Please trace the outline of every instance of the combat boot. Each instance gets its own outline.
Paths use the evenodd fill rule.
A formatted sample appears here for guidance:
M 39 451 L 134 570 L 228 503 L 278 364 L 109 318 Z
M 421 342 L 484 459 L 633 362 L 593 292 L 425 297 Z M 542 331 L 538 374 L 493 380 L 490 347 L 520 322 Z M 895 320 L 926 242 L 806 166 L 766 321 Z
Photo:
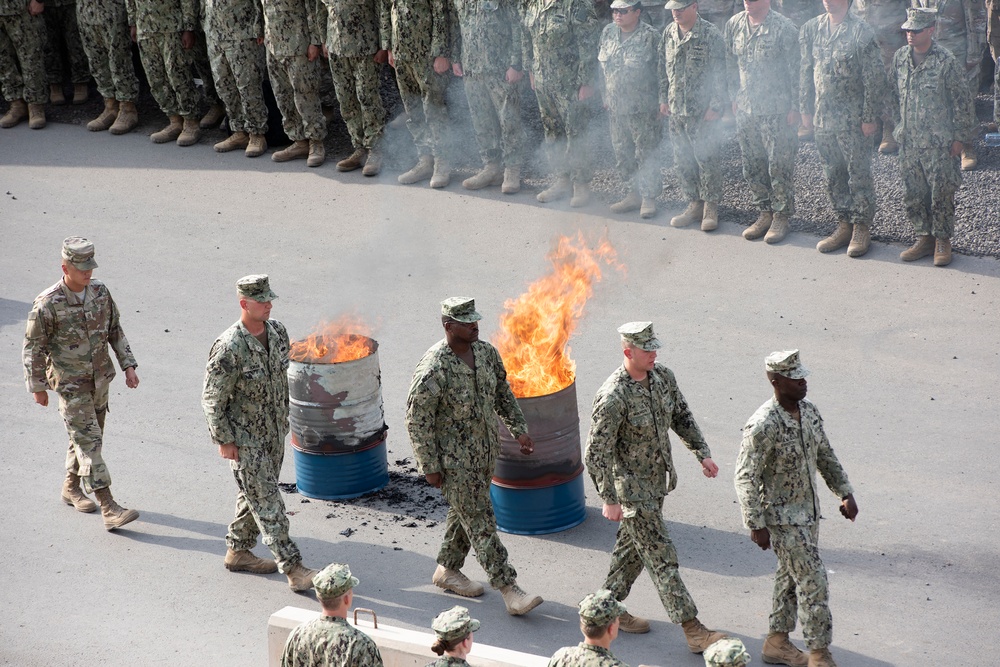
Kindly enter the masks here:
M 961 154 L 961 171 L 968 171 L 975 170 L 978 165 L 978 160 L 977 151 L 975 145 L 971 143 L 964 143 Z
M 47 126 L 47 121 L 45 111 L 45 106 L 42 104 L 28 104 L 29 128 L 32 129 L 41 129 Z
M 118 115 L 116 119 L 109 129 L 110 133 L 116 135 L 123 135 L 133 130 L 138 124 L 138 113 L 134 102 L 128 101 L 123 101 L 119 103 Z
M 773 221 L 773 215 L 771 211 L 761 211 L 758 216 L 757 220 L 753 224 L 743 231 L 742 236 L 748 240 L 755 240 L 765 235 L 770 228 Z
M 246 157 L 251 158 L 258 157 L 264 154 L 267 149 L 267 144 L 265 136 L 262 134 L 250 134 L 248 144 L 245 150 Z
M 722 633 L 707 629 L 696 617 L 681 624 L 690 651 L 694 653 L 699 654 L 706 650 L 710 645 L 726 636 Z
M 173 115 L 169 117 L 169 124 L 161 130 L 152 134 L 150 138 L 152 142 L 160 144 L 175 141 L 180 135 L 183 129 L 183 118 L 179 115 Z
M 784 665 L 791 667 L 806 667 L 808 663 L 808 656 L 800 650 L 791 642 L 787 633 L 770 633 L 765 640 L 762 652 L 762 661 L 767 664 Z
M 574 208 L 578 208 L 588 205 L 590 198 L 590 190 L 587 183 L 573 182 L 573 194 L 570 200 L 570 206 Z
M 109 487 L 95 490 L 95 495 L 100 503 L 103 520 L 106 530 L 110 531 L 123 526 L 139 518 L 139 512 L 135 510 L 126 509 L 117 504 L 114 500 Z
M 321 166 L 325 161 L 325 147 L 323 140 L 315 139 L 310 139 L 308 142 L 309 147 L 307 161 L 307 166 L 313 168 Z
M 0 127 L 5 128 L 11 128 L 17 125 L 27 117 L 28 113 L 27 106 L 22 98 L 12 101 L 8 110 L 4 116 L 0 118 Z
M 619 615 L 619 630 L 623 632 L 635 634 L 644 634 L 650 632 L 650 625 L 648 620 L 633 615 L 627 612 Z
M 249 144 L 249 135 L 243 131 L 238 131 L 233 133 L 228 137 L 222 141 L 215 143 L 213 149 L 219 153 L 224 153 L 239 149 L 246 149 Z
M 462 573 L 458 570 L 446 568 L 439 564 L 436 569 L 432 577 L 432 583 L 438 587 L 464 597 L 478 597 L 484 594 L 484 587 L 480 584 L 469 579 Z
M 497 162 L 488 162 L 481 170 L 471 177 L 467 178 L 462 183 L 463 188 L 470 190 L 479 190 L 486 187 L 499 185 L 503 182 L 504 176 L 503 170 Z
M 943 267 L 951 263 L 952 259 L 952 255 L 951 242 L 949 238 L 937 238 L 935 243 L 933 262 L 934 266 Z
M 900 255 L 900 259 L 904 261 L 914 261 L 929 255 L 933 253 L 935 249 L 935 238 L 931 235 L 919 235 L 911 247 L 903 251 Z
M 869 249 L 871 240 L 870 229 L 868 225 L 859 223 L 854 225 L 853 232 L 847 252 L 848 256 L 853 258 L 860 257 L 867 253 Z
M 538 595 L 531 596 L 521 589 L 515 582 L 500 589 L 508 614 L 515 616 L 522 616 L 541 604 L 544 600 Z
M 305 140 L 298 140 L 283 149 L 273 152 L 271 159 L 275 162 L 284 162 L 297 159 L 304 159 L 308 157 L 309 153 L 309 141 Z
M 546 189 L 540 192 L 536 196 L 536 200 L 541 203 L 548 203 L 563 199 L 571 194 L 572 190 L 572 185 L 568 177 L 564 176 L 559 176 L 553 184 Z
M 338 171 L 345 172 L 350 172 L 362 168 L 365 163 L 366 151 L 362 148 L 358 148 L 353 151 L 351 155 L 337 162 L 336 167 Z
M 428 180 L 432 175 L 434 171 L 434 160 L 432 156 L 427 154 L 421 154 L 418 159 L 417 163 L 409 170 L 399 175 L 397 179 L 400 184 L 412 184 Z
M 72 105 L 82 105 L 89 99 L 89 88 L 87 84 L 83 83 L 76 83 L 73 87 Z
M 785 238 L 789 230 L 789 219 L 787 213 L 777 212 L 773 214 L 772 223 L 765 237 L 765 243 L 772 244 L 778 243 Z
M 893 136 L 893 132 L 895 128 L 894 123 L 889 120 L 883 121 L 883 130 L 881 143 L 879 145 L 878 152 L 882 154 L 896 154 L 898 151 L 898 144 Z
M 244 550 L 236 551 L 228 549 L 224 561 L 224 565 L 226 569 L 232 572 L 248 572 L 256 574 L 269 574 L 277 572 L 278 568 L 276 562 L 270 559 L 263 559 L 256 556 L 249 550 Z
M 712 231 L 718 228 L 718 203 L 705 201 L 701 224 L 701 231 Z
M 630 190 L 626 196 L 621 200 L 610 205 L 610 212 L 620 214 L 633 211 L 641 207 L 642 199 L 639 193 L 634 190 Z
M 808 667 L 837 667 L 828 648 L 823 648 L 821 649 L 814 649 L 810 651 L 807 663 Z
M 436 157 L 434 158 L 432 175 L 429 184 L 430 188 L 438 189 L 447 187 L 450 182 L 451 174 L 451 166 L 449 161 L 444 158 Z
M 97 505 L 86 496 L 80 488 L 80 477 L 68 471 L 62 489 L 61 496 L 62 500 L 68 505 L 75 507 L 78 511 L 86 513 L 92 513 L 97 509 Z
M 183 121 L 182 131 L 178 136 L 176 142 L 177 146 L 186 147 L 198 143 L 201 137 L 201 131 L 197 118 L 185 118 Z
M 370 177 L 376 176 L 381 172 L 383 159 L 380 147 L 376 146 L 371 148 L 368 152 L 367 158 L 362 169 L 363 176 Z
M 838 249 L 848 244 L 852 238 L 853 226 L 843 217 L 838 217 L 837 227 L 831 235 L 818 242 L 816 248 L 820 253 L 827 253 Z
M 657 206 L 654 198 L 650 197 L 643 197 L 641 201 L 640 210 L 640 218 L 645 219 L 649 219 L 655 216 L 657 212 Z
M 504 169 L 504 174 L 501 186 L 501 192 L 504 194 L 514 194 L 520 191 L 521 186 L 520 177 L 520 165 L 509 166 Z
M 225 108 L 221 105 L 213 105 L 203 117 L 199 120 L 198 124 L 200 129 L 210 129 L 219 126 L 225 115 Z
M 105 105 L 103 110 L 99 116 L 87 123 L 87 130 L 95 132 L 108 130 L 114 123 L 119 112 L 119 101 L 107 97 L 104 101 Z
M 677 228 L 684 227 L 702 219 L 704 211 L 704 204 L 703 200 L 697 200 L 689 203 L 687 207 L 682 213 L 675 216 L 670 220 L 670 226 Z
M 66 97 L 65 99 L 63 88 L 61 84 L 50 84 L 50 103 L 55 106 L 66 105 Z
M 317 574 L 316 570 L 309 569 L 303 566 L 301 562 L 297 562 L 289 571 L 285 573 L 288 580 L 289 587 L 294 591 L 299 592 L 308 590 L 313 587 L 313 577 Z

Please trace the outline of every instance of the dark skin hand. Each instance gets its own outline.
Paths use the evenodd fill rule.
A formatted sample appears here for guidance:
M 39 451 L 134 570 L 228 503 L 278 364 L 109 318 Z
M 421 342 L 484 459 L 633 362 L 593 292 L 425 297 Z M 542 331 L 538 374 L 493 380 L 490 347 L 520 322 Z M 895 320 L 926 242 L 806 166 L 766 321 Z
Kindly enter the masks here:
M 853 522 L 856 518 L 859 511 L 855 500 L 852 493 L 843 498 L 839 508 L 840 513 L 846 518 Z M 770 548 L 770 534 L 768 528 L 752 529 L 750 535 L 752 541 L 765 551 Z

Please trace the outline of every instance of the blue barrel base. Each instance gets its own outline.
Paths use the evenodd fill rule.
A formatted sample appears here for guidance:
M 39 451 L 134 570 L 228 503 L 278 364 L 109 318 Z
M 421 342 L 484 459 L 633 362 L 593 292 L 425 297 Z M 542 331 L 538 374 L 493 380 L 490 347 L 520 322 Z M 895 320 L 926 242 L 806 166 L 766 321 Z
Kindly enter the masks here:
M 384 488 L 389 482 L 386 441 L 384 440 L 376 446 L 359 452 L 331 454 L 312 453 L 293 447 L 297 487 L 300 494 L 307 497 L 320 500 L 337 500 L 354 498 Z
M 581 473 L 572 480 L 553 486 L 537 488 L 510 488 L 491 483 L 490 494 L 499 530 L 506 533 L 524 535 L 536 535 L 560 532 L 581 524 L 586 519 L 586 512 L 583 477 Z

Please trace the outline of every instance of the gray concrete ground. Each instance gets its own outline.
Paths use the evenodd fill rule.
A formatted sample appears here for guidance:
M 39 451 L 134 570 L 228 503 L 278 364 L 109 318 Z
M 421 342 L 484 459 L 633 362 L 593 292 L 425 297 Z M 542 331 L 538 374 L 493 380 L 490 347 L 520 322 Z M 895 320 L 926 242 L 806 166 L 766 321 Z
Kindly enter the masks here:
M 506 616 L 498 592 L 470 601 L 440 593 L 430 583 L 445 510 L 415 483 L 403 421 L 404 399 L 413 367 L 424 350 L 441 337 L 437 305 L 445 295 L 472 294 L 485 315 L 483 334 L 493 333 L 502 304 L 547 270 L 544 255 L 558 234 L 609 234 L 628 272 L 605 274 L 572 341 L 583 430 L 594 391 L 620 361 L 615 327 L 627 320 L 652 319 L 666 344 L 659 358 L 674 370 L 722 469 L 718 480 L 703 479 L 694 458 L 674 439 L 681 483 L 664 508 L 687 583 L 706 623 L 745 639 L 757 661 L 767 625 L 774 557 L 755 548 L 742 525 L 731 480 L 743 422 L 769 395 L 761 360 L 771 350 L 798 347 L 812 372 L 810 396 L 822 410 L 833 443 L 855 486 L 861 513 L 854 525 L 839 517 L 832 494 L 824 493 L 821 548 L 831 579 L 835 656 L 843 667 L 986 665 L 995 657 L 1000 593 L 995 571 L 1000 543 L 997 477 L 1000 263 L 960 255 L 948 269 L 898 262 L 899 246 L 876 245 L 863 260 L 817 254 L 814 236 L 794 235 L 778 248 L 744 241 L 731 222 L 712 234 L 667 227 L 670 210 L 652 222 L 605 218 L 603 206 L 577 211 L 537 205 L 529 193 L 511 197 L 396 186 L 394 172 L 373 180 L 334 171 L 212 153 L 209 147 L 153 146 L 146 137 L 97 135 L 55 124 L 41 133 L 21 128 L 0 132 L 0 260 L 7 276 L 0 292 L 0 414 L 6 439 L 0 472 L 6 480 L 0 607 L 0 663 L 15 665 L 263 665 L 266 618 L 283 605 L 315 606 L 313 597 L 289 592 L 283 577 L 230 574 L 221 566 L 236 489 L 229 470 L 209 441 L 199 403 L 204 363 L 214 337 L 239 316 L 232 282 L 246 273 L 267 272 L 280 296 L 273 313 L 297 337 L 321 319 L 355 307 L 376 325 L 394 479 L 417 507 L 371 499 L 330 504 L 287 494 L 292 531 L 310 566 L 345 560 L 361 580 L 356 604 L 376 609 L 383 623 L 424 629 L 439 610 L 463 602 L 484 622 L 476 640 L 545 655 L 578 640 L 575 603 L 603 582 L 615 533 L 588 481 L 588 520 L 569 532 L 543 537 L 503 536 L 524 587 L 547 601 L 524 619 Z M 66 437 L 55 407 L 38 408 L 24 389 L 20 357 L 25 317 L 34 296 L 59 278 L 59 242 L 70 234 L 84 234 L 97 243 L 98 277 L 111 287 L 139 364 L 140 388 L 126 391 L 121 374 L 113 386 L 105 449 L 118 500 L 143 512 L 140 520 L 115 533 L 104 532 L 99 516 L 78 514 L 58 500 Z M 654 621 L 650 635 L 620 637 L 613 650 L 629 664 L 700 665 L 664 612 L 645 574 L 627 599 L 630 610 Z M 295 482 L 290 450 L 281 479 Z M 484 574 L 471 559 L 465 570 L 480 581 Z

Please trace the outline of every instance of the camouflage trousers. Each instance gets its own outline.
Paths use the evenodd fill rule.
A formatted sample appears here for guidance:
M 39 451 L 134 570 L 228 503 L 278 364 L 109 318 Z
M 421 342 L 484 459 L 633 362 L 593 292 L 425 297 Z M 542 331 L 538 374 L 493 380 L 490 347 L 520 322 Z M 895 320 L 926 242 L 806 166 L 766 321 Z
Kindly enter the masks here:
M 804 23 L 817 16 L 825 11 L 822 0 L 777 0 L 775 9 L 793 22 L 797 28 L 801 28 Z
M 603 587 L 613 592 L 620 602 L 629 595 L 632 586 L 644 568 L 649 574 L 656 588 L 662 604 L 672 622 L 683 623 L 697 616 L 697 608 L 680 576 L 676 549 L 670 539 L 662 514 L 663 497 L 656 501 L 636 507 L 631 516 L 623 516 L 619 525 L 609 571 Z
M 5 99 L 10 100 L 19 99 L 21 94 L 20 81 L 20 77 L 17 78 L 18 86 L 14 86 L 12 81 L 8 80 L 6 72 L 18 72 L 17 64 L 14 55 L 13 48 L 7 35 L 2 31 L 0 31 L 0 91 Z
M 408 115 L 407 126 L 419 154 L 424 155 L 428 154 L 447 159 L 450 155 L 450 147 L 448 139 L 448 115 L 445 98 L 445 92 L 450 79 L 450 74 L 438 74 L 434 72 L 429 58 L 426 62 L 401 61 L 397 59 L 395 63 L 395 73 L 397 84 L 405 110 Z
M 263 96 L 262 86 L 264 74 L 264 48 L 254 39 L 232 40 L 217 40 L 213 38 L 208 40 L 207 48 L 211 62 L 212 74 L 216 82 L 216 91 L 226 109 L 230 130 L 234 132 L 242 131 L 251 134 L 263 135 L 268 131 L 267 110 Z
M 612 106 L 608 114 L 610 129 L 611 141 L 615 156 L 616 168 L 621 178 L 643 197 L 655 198 L 662 192 L 662 176 L 656 156 L 662 136 L 662 123 L 657 108 L 650 112 L 626 113 L 616 113 Z
M 0 16 L 0 35 L 6 37 L 10 56 L 1 60 L 0 79 L 5 97 L 9 102 L 21 98 L 30 104 L 44 104 L 48 102 L 48 88 L 44 65 L 45 24 L 42 16 L 30 16 L 26 10 L 21 14 L 5 16 Z
M 818 522 L 810 526 L 768 526 L 772 546 L 778 561 L 773 594 L 773 607 L 769 620 L 769 633 L 791 633 L 795 628 L 797 615 L 801 622 L 806 645 L 810 650 L 828 647 L 832 642 L 832 617 L 828 605 L 829 591 L 826 571 L 818 550 Z
M 520 84 L 510 84 L 504 79 L 505 73 L 471 74 L 467 72 L 463 78 L 474 130 L 483 163 L 496 162 L 508 167 L 521 166 L 526 137 L 520 113 Z
M 236 504 L 235 517 L 229 526 L 226 541 L 228 548 L 235 551 L 250 550 L 256 545 L 258 536 L 263 536 L 263 542 L 271 551 L 282 573 L 287 573 L 294 565 L 302 560 L 298 547 L 289 537 L 289 522 L 285 512 L 285 505 L 278 486 L 278 481 L 284 454 L 284 442 L 275 442 L 270 444 L 247 446 L 239 446 L 239 460 L 230 462 L 239 491 Z
M 268 51 L 266 56 L 268 73 L 277 105 L 282 115 L 282 126 L 286 135 L 293 141 L 312 140 L 322 141 L 326 136 L 326 120 L 323 115 L 319 95 L 319 85 L 321 64 L 319 59 L 310 62 L 305 55 L 278 57 Z
M 874 217 L 876 204 L 874 184 L 871 169 L 873 146 L 872 139 L 864 135 L 859 127 L 838 131 L 827 131 L 817 127 L 815 131 L 815 141 L 817 149 L 822 159 L 827 188 L 834 212 L 839 216 L 846 216 L 851 224 L 870 225 Z
M 329 67 L 335 90 L 341 116 L 346 126 L 354 148 L 369 150 L 377 146 L 383 134 L 385 126 L 385 113 L 379 91 L 380 84 L 379 65 L 375 63 L 371 55 L 359 56 L 336 56 L 330 53 Z
M 206 34 L 200 29 L 195 30 L 195 44 L 191 51 L 192 61 L 197 78 L 201 80 L 205 102 L 210 106 L 224 106 L 224 102 L 220 99 L 214 79 L 214 75 L 211 65 L 211 60 L 209 55 Z
M 585 102 L 578 101 L 578 89 L 562 89 L 548 85 L 536 77 L 536 92 L 550 166 L 556 177 L 569 177 L 573 182 L 589 183 L 593 175 L 593 168 L 586 149 L 586 134 L 589 122 L 589 109 Z
M 145 33 L 138 38 L 140 57 L 152 95 L 161 109 L 168 117 L 178 115 L 188 118 L 195 118 L 199 109 L 199 98 L 191 74 L 191 53 L 183 48 L 180 32 Z
M 105 24 L 79 24 L 82 41 L 98 91 L 103 98 L 134 102 L 137 100 L 139 86 L 132 59 L 132 45 L 124 7 L 119 7 L 114 18 Z
M 66 470 L 80 477 L 87 492 L 91 493 L 97 489 L 105 488 L 111 486 L 111 478 L 102 456 L 102 449 L 105 418 L 108 410 L 108 385 L 93 390 L 58 393 L 58 407 L 69 437 L 69 445 L 66 458 Z
M 687 201 L 692 202 L 699 200 L 718 204 L 722 199 L 723 182 L 720 151 L 721 135 L 718 121 L 707 122 L 700 116 L 686 116 L 670 115 L 669 125 L 673 146 L 675 169 L 681 190 Z
M 786 123 L 786 115 L 754 115 L 737 112 L 737 138 L 742 152 L 743 174 L 750 190 L 753 203 L 759 210 L 779 212 L 791 215 L 794 211 L 794 172 L 797 147 L 796 128 Z
M 441 490 L 450 507 L 446 517 L 445 534 L 437 558 L 437 563 L 449 569 L 461 569 L 470 550 L 474 550 L 477 561 L 488 575 L 490 585 L 494 588 L 500 588 L 516 582 L 516 570 L 508 563 L 508 553 L 498 536 L 495 516 L 490 496 L 490 485 L 491 475 L 489 471 L 470 471 L 450 469 L 445 472 Z
M 49 84 L 59 85 L 67 81 L 64 59 L 69 62 L 69 82 L 76 84 L 86 84 L 90 78 L 87 60 L 81 41 L 75 3 L 63 5 L 53 5 L 48 2 L 42 15 L 46 24 L 47 40 L 45 51 L 45 64 Z
M 908 219 L 913 223 L 915 232 L 918 236 L 932 234 L 938 238 L 951 238 L 954 232 L 955 194 L 961 183 L 960 158 L 950 156 L 949 148 L 912 148 L 900 145 L 899 158 L 899 169 L 903 183 L 903 204 Z

